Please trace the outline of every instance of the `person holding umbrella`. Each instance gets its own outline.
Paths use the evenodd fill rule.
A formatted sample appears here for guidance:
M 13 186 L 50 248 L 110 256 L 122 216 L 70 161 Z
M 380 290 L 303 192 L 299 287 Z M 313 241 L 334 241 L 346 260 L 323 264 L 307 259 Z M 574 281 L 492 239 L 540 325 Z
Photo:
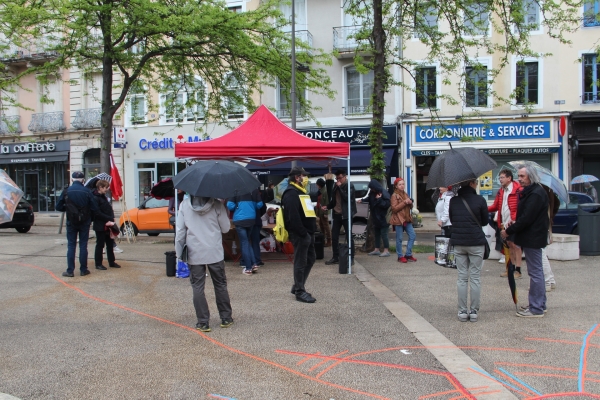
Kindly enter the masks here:
M 316 259 L 314 240 L 314 234 L 316 230 L 316 216 L 313 209 L 312 217 L 305 208 L 307 203 L 303 203 L 300 196 L 306 196 L 310 200 L 306 187 L 308 184 L 308 172 L 301 167 L 295 166 L 290 170 L 288 187 L 282 195 L 281 204 L 283 212 L 284 224 L 294 248 L 294 265 L 293 269 L 294 279 L 294 284 L 291 293 L 296 295 L 296 300 L 305 303 L 313 303 L 317 300 L 305 290 L 305 285 L 308 277 Z
M 542 249 L 546 247 L 548 240 L 549 218 L 548 212 L 549 202 L 548 196 L 540 183 L 540 179 L 534 166 L 530 164 L 517 164 L 519 182 L 523 188 L 519 195 L 519 199 L 516 220 L 505 225 L 505 229 L 500 232 L 502 238 L 505 239 L 511 235 L 515 238 L 514 243 L 522 247 L 527 256 L 527 269 L 530 277 L 529 306 L 525 309 L 517 312 L 516 316 L 525 318 L 543 317 L 546 309 L 546 294 L 542 258 Z
M 476 192 L 478 181 L 473 179 L 468 181 L 461 183 L 457 195 L 450 200 L 449 211 L 449 217 L 452 222 L 451 243 L 454 247 L 455 257 L 458 274 L 457 284 L 458 298 L 458 319 L 462 322 L 470 321 L 477 322 L 480 308 L 480 298 L 481 288 L 480 277 L 485 246 L 487 240 L 481 227 L 489 224 L 487 204 L 486 200 Z M 468 291 L 470 285 L 470 307 L 467 302 Z
M 114 239 L 111 238 L 110 233 L 106 228 L 114 225 L 114 212 L 111 205 L 106 196 L 106 194 L 110 187 L 110 183 L 105 180 L 98 180 L 96 184 L 96 190 L 93 191 L 94 198 L 98 206 L 99 211 L 94 214 L 93 225 L 93 229 L 96 235 L 96 243 L 94 256 L 95 260 L 95 268 L 99 270 L 108 270 L 103 264 L 103 252 L 106 245 L 106 252 L 110 268 L 120 268 L 121 266 L 115 262 L 114 247 Z
M 584 184 L 585 192 L 587 194 L 593 199 L 594 203 L 597 203 L 598 201 L 598 195 L 596 190 L 594 186 L 588 181 L 587 180 Z

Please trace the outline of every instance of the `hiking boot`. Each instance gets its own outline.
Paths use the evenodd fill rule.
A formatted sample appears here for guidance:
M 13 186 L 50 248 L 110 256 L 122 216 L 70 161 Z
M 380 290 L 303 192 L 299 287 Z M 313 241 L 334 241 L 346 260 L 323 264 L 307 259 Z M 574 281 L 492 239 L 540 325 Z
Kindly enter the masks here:
M 379 257 L 390 257 L 390 253 L 388 252 L 384 252 L 380 254 Z
M 478 318 L 478 314 L 477 310 L 470 310 L 469 317 L 470 322 L 477 322 Z
M 398 262 L 405 263 L 407 263 L 408 262 L 406 257 L 402 256 L 404 257 L 399 257 Z
M 97 265 L 94 267 L 98 270 L 107 270 L 107 268 L 105 266 L 101 265 Z
M 330 265 L 339 264 L 339 259 L 334 257 L 335 258 L 330 259 L 330 260 L 325 262 L 326 265 Z
M 196 329 L 202 332 L 211 332 L 211 328 L 210 328 L 208 323 L 197 323 L 196 325 Z
M 528 307 L 527 309 L 519 311 L 515 314 L 519 317 L 530 318 L 540 318 L 544 317 L 544 313 L 540 314 L 535 314 L 531 313 L 530 309 Z
M 62 275 L 64 277 L 74 277 L 74 273 L 67 272 L 63 272 Z
M 375 250 L 367 254 L 370 256 L 377 256 L 381 255 L 381 252 L 379 250 Z
M 416 258 L 411 255 L 409 256 L 407 256 L 405 257 L 407 261 L 412 262 L 416 262 L 417 260 Z
M 458 314 L 458 318 L 460 322 L 466 322 L 468 320 L 469 316 L 466 311 L 460 311 Z
M 220 325 L 221 328 L 229 328 L 232 324 L 233 326 L 234 321 L 232 320 L 227 320 L 223 319 Z

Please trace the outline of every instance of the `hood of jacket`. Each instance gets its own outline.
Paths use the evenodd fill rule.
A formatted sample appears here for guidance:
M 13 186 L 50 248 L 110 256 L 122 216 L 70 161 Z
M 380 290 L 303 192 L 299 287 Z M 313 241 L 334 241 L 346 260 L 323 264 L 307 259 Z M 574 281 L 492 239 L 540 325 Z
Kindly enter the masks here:
M 382 193 L 385 191 L 380 183 L 380 182 L 375 179 L 371 179 L 371 180 L 368 185 L 369 189 L 378 193 Z
M 193 210 L 201 215 L 205 214 L 212 209 L 214 203 L 214 199 L 205 197 L 194 196 L 190 196 L 190 205 Z
M 441 198 L 443 199 L 445 197 L 451 197 L 455 196 L 455 193 L 451 190 L 450 190 L 446 191 L 446 192 L 442 194 Z

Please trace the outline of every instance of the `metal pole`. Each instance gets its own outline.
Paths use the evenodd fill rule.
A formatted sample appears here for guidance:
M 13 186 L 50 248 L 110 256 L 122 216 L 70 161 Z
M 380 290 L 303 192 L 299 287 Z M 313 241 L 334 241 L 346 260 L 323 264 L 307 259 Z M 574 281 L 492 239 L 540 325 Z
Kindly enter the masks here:
M 352 274 L 352 260 L 354 256 L 352 253 L 352 217 L 351 200 L 351 196 L 350 165 L 350 156 L 347 159 L 347 189 L 348 211 L 348 221 L 347 225 L 349 229 L 349 232 L 346 232 L 347 237 L 348 251 L 349 256 L 348 259 L 348 274 Z
M 291 7 L 291 49 L 291 107 L 291 128 L 296 131 L 296 65 L 295 42 L 295 0 L 292 0 Z M 297 166 L 297 161 L 293 160 L 291 164 L 292 168 Z

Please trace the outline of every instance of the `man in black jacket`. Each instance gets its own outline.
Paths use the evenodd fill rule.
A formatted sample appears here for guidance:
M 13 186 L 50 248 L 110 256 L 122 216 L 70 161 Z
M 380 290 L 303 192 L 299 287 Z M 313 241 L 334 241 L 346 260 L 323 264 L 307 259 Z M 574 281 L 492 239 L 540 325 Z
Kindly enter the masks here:
M 480 277 L 486 240 L 482 227 L 488 224 L 488 211 L 487 204 L 484 198 L 476 193 L 477 180 L 471 180 L 460 184 L 460 188 L 456 196 L 451 198 L 449 208 L 449 218 L 452 224 L 451 237 L 450 243 L 453 245 L 458 273 L 457 285 L 458 297 L 458 319 L 462 322 L 470 321 L 477 323 L 480 305 L 480 294 L 481 288 Z M 467 304 L 467 298 L 469 281 L 471 303 L 469 308 Z
M 353 262 L 355 251 L 354 241 L 352 237 L 352 217 L 357 213 L 355 195 L 355 186 L 348 182 L 347 174 L 344 170 L 339 169 L 335 172 L 336 182 L 333 188 L 328 206 L 323 206 L 321 210 L 333 210 L 332 217 L 332 245 L 333 257 L 324 264 L 328 265 L 339 264 L 339 238 L 341 228 L 343 224 L 347 239 L 350 238 L 351 242 L 351 256 L 350 258 Z M 350 201 L 351 217 L 349 221 L 348 217 L 348 188 L 350 188 Z
M 88 254 L 88 244 L 91 221 L 92 214 L 99 211 L 97 204 L 92 195 L 92 191 L 84 186 L 83 183 L 85 181 L 83 172 L 77 171 L 72 173 L 73 184 L 68 188 L 63 190 L 59 199 L 56 205 L 56 210 L 64 212 L 67 207 L 65 197 L 68 193 L 68 200 L 78 208 L 82 209 L 87 216 L 87 219 L 78 225 L 67 217 L 66 232 L 68 242 L 67 253 L 67 271 L 61 275 L 65 277 L 73 277 L 74 275 L 77 238 L 79 235 L 79 245 L 80 251 L 79 256 L 81 277 L 90 274 L 87 264 Z
M 540 184 L 540 179 L 534 167 L 528 164 L 517 166 L 518 172 L 518 180 L 523 188 L 519 194 L 519 201 L 517 209 L 517 219 L 500 232 L 503 239 L 510 235 L 515 234 L 515 243 L 523 248 L 527 259 L 527 269 L 530 277 L 529 306 L 516 313 L 520 317 L 543 317 L 546 309 L 546 295 L 542 259 L 542 249 L 546 247 L 548 240 L 549 217 L 548 212 L 549 200 L 547 194 Z
M 310 201 L 310 197 L 306 188 L 308 184 L 308 173 L 301 167 L 293 167 L 289 174 L 289 184 L 282 196 L 281 203 L 284 219 L 284 224 L 294 248 L 294 285 L 292 286 L 291 293 L 296 295 L 296 300 L 307 303 L 313 303 L 317 300 L 313 296 L 305 290 L 305 284 L 316 259 L 314 240 L 314 234 L 316 230 L 316 216 L 313 209 L 312 215 L 307 215 L 306 208 L 302 202 L 306 199 Z M 305 196 L 303 199 L 299 196 Z

